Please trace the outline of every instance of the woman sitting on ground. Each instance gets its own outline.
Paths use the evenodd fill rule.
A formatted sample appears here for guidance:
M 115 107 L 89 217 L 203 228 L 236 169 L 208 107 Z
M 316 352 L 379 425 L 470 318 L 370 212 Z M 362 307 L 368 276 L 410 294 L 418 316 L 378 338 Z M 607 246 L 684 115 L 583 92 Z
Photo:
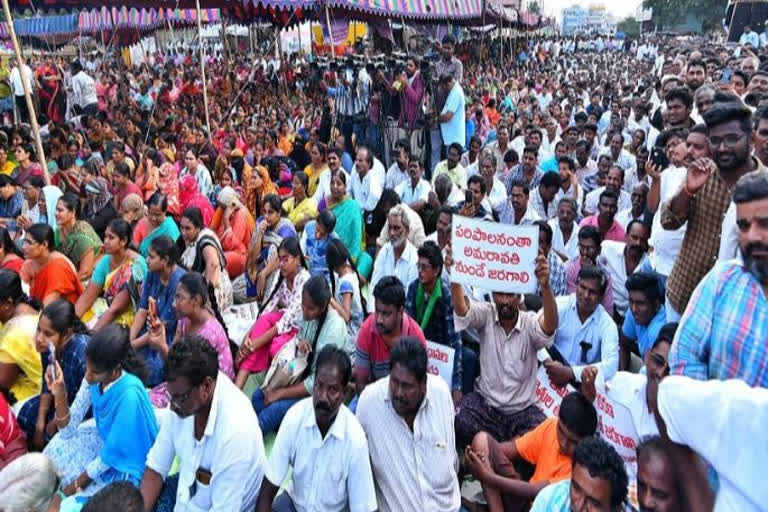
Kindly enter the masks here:
M 161 236 L 167 236 L 174 242 L 179 238 L 180 234 L 174 219 L 167 215 L 168 207 L 168 202 L 166 197 L 162 192 L 158 191 L 153 194 L 147 202 L 147 216 L 140 220 L 135 227 L 133 234 L 133 245 L 139 249 L 139 253 L 146 258 L 152 241 Z
M 224 250 L 227 263 L 227 271 L 230 277 L 234 278 L 242 274 L 245 270 L 248 249 L 255 224 L 252 216 L 244 207 L 235 191 L 230 187 L 225 187 L 218 195 L 218 207 L 211 223 L 211 229 L 215 231 Z
M 68 257 L 78 270 L 78 278 L 84 282 L 90 279 L 96 260 L 102 249 L 102 242 L 98 235 L 90 224 L 84 220 L 78 220 L 79 209 L 80 205 L 78 196 L 71 193 L 65 193 L 59 200 L 56 207 L 56 214 L 57 228 L 55 232 L 55 237 L 56 246 L 61 253 Z
M 55 239 L 54 230 L 46 224 L 39 224 L 32 225 L 27 231 L 24 240 L 23 250 L 26 260 L 22 268 L 21 275 L 22 279 L 29 284 L 29 295 L 46 305 L 59 298 L 65 299 L 71 303 L 75 303 L 84 290 L 77 275 L 77 271 L 71 260 L 61 253 L 55 251 Z

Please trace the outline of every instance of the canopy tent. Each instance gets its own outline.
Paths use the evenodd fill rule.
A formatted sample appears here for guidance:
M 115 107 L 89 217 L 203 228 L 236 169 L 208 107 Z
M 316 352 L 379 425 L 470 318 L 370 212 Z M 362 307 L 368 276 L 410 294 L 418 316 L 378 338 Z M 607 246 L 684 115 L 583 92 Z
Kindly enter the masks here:
M 78 29 L 83 32 L 96 32 L 102 30 L 109 30 L 126 28 L 141 30 L 149 30 L 161 26 L 165 26 L 168 22 L 176 24 L 195 24 L 197 20 L 197 13 L 195 9 L 140 9 L 124 7 L 120 9 L 114 7 L 110 9 L 103 7 L 99 10 L 84 11 L 79 14 Z M 206 23 L 218 23 L 221 19 L 221 13 L 219 9 L 201 9 L 201 22 Z
M 390 18 L 396 20 L 402 19 L 413 20 L 432 20 L 439 21 L 450 20 L 456 23 L 472 20 L 476 20 L 482 18 L 483 0 L 330 0 L 325 4 L 334 11 L 356 17 L 363 18 L 360 14 Z

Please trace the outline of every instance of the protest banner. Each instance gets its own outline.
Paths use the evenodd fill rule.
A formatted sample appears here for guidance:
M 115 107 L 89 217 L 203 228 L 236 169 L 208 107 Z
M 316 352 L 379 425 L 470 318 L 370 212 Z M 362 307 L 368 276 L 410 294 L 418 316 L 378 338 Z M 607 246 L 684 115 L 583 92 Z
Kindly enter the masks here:
M 427 340 L 428 366 L 428 373 L 436 376 L 440 376 L 447 384 L 451 389 L 454 365 L 455 350 L 450 347 Z
M 451 242 L 453 261 L 451 272 L 451 281 L 491 291 L 514 293 L 534 293 L 538 287 L 535 273 L 535 260 L 538 254 L 538 226 L 515 226 L 488 222 L 454 215 L 452 226 L 452 237 Z
M 629 501 L 637 507 L 636 484 L 637 470 L 636 449 L 639 441 L 630 412 L 624 405 L 610 398 L 607 392 L 603 375 L 599 373 L 595 380 L 596 396 L 594 403 L 597 413 L 599 435 L 612 446 L 624 461 L 629 479 Z M 569 393 L 576 390 L 571 386 L 559 387 L 552 384 L 547 375 L 543 365 L 538 369 L 535 393 L 536 406 L 548 417 L 556 417 L 563 398 Z

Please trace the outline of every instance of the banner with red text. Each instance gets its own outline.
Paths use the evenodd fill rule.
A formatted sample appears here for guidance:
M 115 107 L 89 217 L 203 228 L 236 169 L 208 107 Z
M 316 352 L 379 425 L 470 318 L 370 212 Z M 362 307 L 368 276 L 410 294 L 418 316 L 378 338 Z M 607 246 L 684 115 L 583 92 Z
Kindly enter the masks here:
M 534 293 L 538 287 L 535 272 L 535 260 L 538 253 L 538 236 L 539 228 L 535 226 L 515 226 L 488 222 L 455 215 L 452 224 L 452 237 L 451 242 L 453 261 L 451 272 L 451 281 L 490 291 L 517 293 Z
M 428 373 L 436 376 L 440 376 L 447 384 L 450 390 L 452 388 L 452 383 L 454 364 L 455 350 L 451 347 L 431 341 L 427 341 L 428 365 Z

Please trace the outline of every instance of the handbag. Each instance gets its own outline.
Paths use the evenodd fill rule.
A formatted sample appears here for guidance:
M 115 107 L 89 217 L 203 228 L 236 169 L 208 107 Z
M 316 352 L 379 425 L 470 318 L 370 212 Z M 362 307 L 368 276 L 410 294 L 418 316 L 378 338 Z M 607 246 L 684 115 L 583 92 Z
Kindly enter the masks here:
M 264 392 L 285 387 L 292 385 L 298 381 L 307 367 L 309 352 L 305 353 L 301 353 L 298 349 L 299 342 L 298 336 L 294 336 L 291 340 L 285 343 L 275 356 L 271 363 L 261 388 Z

